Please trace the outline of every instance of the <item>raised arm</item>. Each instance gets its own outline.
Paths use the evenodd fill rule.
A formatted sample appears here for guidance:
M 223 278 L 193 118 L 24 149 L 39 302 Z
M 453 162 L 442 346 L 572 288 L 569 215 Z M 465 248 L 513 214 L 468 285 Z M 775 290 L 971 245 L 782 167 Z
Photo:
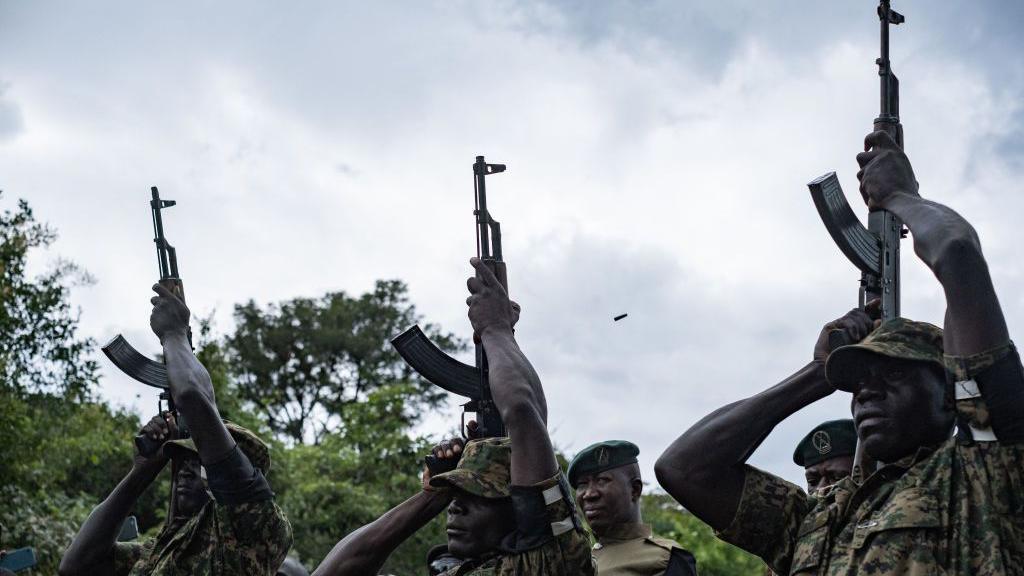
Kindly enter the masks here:
M 912 232 L 914 251 L 933 272 L 944 289 L 947 306 L 944 330 L 944 350 L 948 355 L 965 356 L 992 350 L 1008 343 L 1009 337 L 1005 321 L 976 232 L 969 222 L 949 207 L 920 197 L 918 185 L 908 158 L 887 133 L 880 131 L 868 135 L 865 140 L 865 152 L 858 154 L 860 190 L 870 210 L 885 209 L 900 217 Z
M 103 502 L 92 511 L 62 557 L 59 569 L 60 576 L 113 573 L 113 549 L 122 525 L 138 499 L 163 469 L 168 460 L 162 454 L 162 450 L 158 450 L 152 458 L 147 459 L 136 451 L 132 469 Z M 174 433 L 173 420 L 169 423 L 159 414 L 142 428 L 142 432 L 155 441 L 162 441 L 172 437 Z
M 158 295 L 152 298 L 153 309 L 150 320 L 151 327 L 162 342 L 172 397 L 194 441 L 201 460 L 207 466 L 220 460 L 231 451 L 235 443 L 222 421 L 216 405 L 213 387 L 209 374 L 195 356 L 188 338 L 188 324 L 190 312 L 184 303 L 161 284 L 154 284 L 153 289 Z
M 996 437 L 1002 442 L 1024 442 L 1024 377 L 1018 355 L 1009 352 L 1009 334 L 976 231 L 964 218 L 948 207 L 920 197 L 918 185 L 907 157 L 885 132 L 876 132 L 865 137 L 865 151 L 856 157 L 862 169 L 858 174 L 861 192 L 870 209 L 886 209 L 903 219 L 913 235 L 915 252 L 927 264 L 943 287 L 947 306 L 944 325 L 944 351 L 965 373 L 957 374 L 957 379 L 974 380 L 986 403 Z M 971 370 L 969 366 L 990 364 L 989 370 Z
M 467 285 L 471 294 L 467 299 L 469 314 L 475 333 L 481 338 L 488 361 L 491 392 L 509 433 L 512 445 L 511 466 L 511 483 L 518 486 L 530 486 L 549 479 L 556 475 L 558 466 L 546 425 L 546 401 L 539 377 L 515 340 L 513 330 L 515 312 L 506 292 L 490 268 L 479 257 L 470 260 L 475 270 L 475 276 L 468 279 Z
M 398 546 L 447 508 L 451 500 L 449 490 L 430 487 L 430 470 L 424 467 L 422 479 L 422 491 L 393 508 L 376 520 L 354 531 L 338 542 L 314 572 L 312 576 L 361 576 L 378 573 L 388 558 Z M 462 451 L 462 440 L 454 439 L 439 444 L 433 448 L 433 455 L 440 459 L 458 460 Z
M 728 405 L 709 414 L 675 440 L 658 459 L 654 470 L 661 486 L 688 510 L 716 530 L 724 530 L 734 519 L 742 495 L 745 478 L 745 462 L 777 424 L 798 410 L 834 392 L 825 379 L 824 363 L 830 351 L 828 344 L 830 331 L 838 329 L 846 331 L 852 341 L 859 341 L 873 329 L 873 320 L 862 310 L 854 310 L 843 317 L 826 325 L 821 332 L 814 350 L 813 360 L 782 382 L 754 396 Z

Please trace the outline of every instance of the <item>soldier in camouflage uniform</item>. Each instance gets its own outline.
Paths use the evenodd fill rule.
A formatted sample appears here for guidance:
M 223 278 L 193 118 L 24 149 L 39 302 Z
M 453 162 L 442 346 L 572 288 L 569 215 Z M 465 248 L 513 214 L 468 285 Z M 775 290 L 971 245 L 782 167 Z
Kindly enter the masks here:
M 539 378 L 513 338 L 514 307 L 490 268 L 477 258 L 470 260 L 477 274 L 467 282 L 471 295 L 467 300 L 475 334 L 481 340 L 488 356 L 491 391 L 510 437 L 475 439 L 463 445 L 460 440 L 445 441 L 434 449 L 435 457 L 458 461 L 456 469 L 433 476 L 424 468 L 422 490 L 378 519 L 343 538 L 315 571 L 313 576 L 363 576 L 377 573 L 396 547 L 441 512 L 447 510 L 448 551 L 462 562 L 442 573 L 447 576 L 465 575 L 522 576 L 589 576 L 595 574 L 589 544 L 574 505 L 569 488 L 559 468 L 546 427 L 546 403 Z
M 141 431 L 152 440 L 165 442 L 150 459 L 136 453 L 133 469 L 89 516 L 61 560 L 60 575 L 101 574 L 140 576 L 160 576 L 260 574 L 274 576 L 292 543 L 291 526 L 276 503 L 264 473 L 271 469 L 269 449 L 251 430 L 220 420 L 209 375 L 194 356 L 187 336 L 189 312 L 182 301 L 158 284 L 150 326 L 162 341 L 171 393 L 180 415 L 189 424 L 190 439 L 177 438 L 177 426 L 172 414 L 156 416 Z M 115 542 L 121 525 L 138 498 L 169 462 L 173 461 L 174 489 L 167 523 L 157 536 L 141 544 Z
M 922 199 L 908 159 L 885 132 L 868 135 L 864 153 L 858 155 L 862 193 L 870 209 L 890 210 L 912 230 L 915 253 L 929 266 L 944 289 L 947 305 L 944 331 L 930 324 L 895 318 L 876 328 L 870 316 L 856 309 L 821 332 L 812 361 L 792 376 L 764 392 L 714 411 L 681 436 L 660 458 L 655 469 L 661 484 L 683 505 L 718 531 L 720 537 L 761 557 L 779 574 L 861 575 L 948 574 L 977 576 L 1024 575 L 1024 370 L 1009 335 L 975 230 L 959 214 L 941 204 Z M 803 407 L 838 390 L 852 392 L 852 410 L 862 448 L 880 464 L 865 478 L 849 477 L 810 497 L 796 486 L 744 463 L 776 424 Z M 830 350 L 828 331 L 843 330 L 856 344 Z

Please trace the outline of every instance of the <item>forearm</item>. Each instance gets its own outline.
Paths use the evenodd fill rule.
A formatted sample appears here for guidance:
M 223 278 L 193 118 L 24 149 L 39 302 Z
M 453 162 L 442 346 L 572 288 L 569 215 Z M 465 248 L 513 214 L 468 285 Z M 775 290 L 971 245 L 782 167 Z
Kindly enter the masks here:
M 784 381 L 754 396 L 723 407 L 705 417 L 674 441 L 656 463 L 657 477 L 662 486 L 685 507 L 716 529 L 724 529 L 733 518 L 741 496 L 744 479 L 743 464 L 777 424 L 798 410 L 830 394 L 833 390 L 825 378 L 823 365 L 819 362 L 811 362 Z
M 540 378 L 516 342 L 510 330 L 486 330 L 482 337 L 488 360 L 490 388 L 496 405 L 508 430 L 513 447 L 511 479 L 514 485 L 527 486 L 549 479 L 557 473 L 558 467 L 546 426 L 546 402 Z
M 195 443 L 201 459 L 206 464 L 213 463 L 227 454 L 235 444 L 221 419 L 216 404 L 213 386 L 208 372 L 194 355 L 185 332 L 175 332 L 165 336 L 162 342 L 168 374 L 171 395 Z
M 161 471 L 166 462 L 133 469 L 114 489 L 107 498 L 92 511 L 65 552 L 60 564 L 60 574 L 66 575 L 91 573 L 95 565 L 109 558 L 123 523 L 138 499 Z
M 888 200 L 886 208 L 901 218 L 912 232 L 915 252 L 933 272 L 944 289 L 947 305 L 945 328 L 945 350 L 947 354 L 960 355 L 974 354 L 1007 344 L 1009 337 L 1006 325 L 976 231 L 964 218 L 947 206 L 908 193 L 898 193 Z
M 378 574 L 384 563 L 396 548 L 445 509 L 451 500 L 446 492 L 428 492 L 424 491 L 417 494 L 395 507 L 373 522 L 353 532 L 337 543 L 327 556 L 314 572 L 312 576 L 360 576 L 368 574 Z

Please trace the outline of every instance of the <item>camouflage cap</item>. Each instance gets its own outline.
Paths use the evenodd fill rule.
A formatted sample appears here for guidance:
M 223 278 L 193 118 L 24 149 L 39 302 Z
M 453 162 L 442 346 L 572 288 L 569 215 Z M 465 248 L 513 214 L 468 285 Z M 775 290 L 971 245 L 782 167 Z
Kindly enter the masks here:
M 637 457 L 639 453 L 639 448 L 631 442 L 623 440 L 609 440 L 590 445 L 577 453 L 568 466 L 567 474 L 570 485 L 575 487 L 580 476 L 587 474 L 592 474 L 630 464 L 637 463 Z
M 455 469 L 432 477 L 429 484 L 434 487 L 453 487 L 475 495 L 487 498 L 505 498 L 510 496 L 510 477 L 511 445 L 509 437 L 470 440 L 466 445 Z
M 228 421 L 223 422 L 238 446 L 250 461 L 254 468 L 258 468 L 265 473 L 269 472 L 271 465 L 271 461 L 268 447 L 255 433 L 243 427 Z M 168 441 L 163 445 L 164 455 L 170 458 L 176 458 L 187 457 L 198 458 L 198 453 L 193 439 L 187 438 Z
M 817 426 L 811 431 L 799 442 L 793 455 L 793 462 L 799 466 L 808 467 L 830 459 L 846 456 L 851 456 L 855 454 L 857 442 L 857 434 L 855 424 L 852 418 L 825 422 Z
M 943 330 L 934 325 L 900 318 L 895 318 L 885 322 L 859 343 L 840 347 L 830 354 L 826 363 L 826 378 L 831 385 L 840 390 L 853 391 L 856 383 L 864 375 L 866 367 L 879 355 L 899 359 L 932 363 L 943 369 Z

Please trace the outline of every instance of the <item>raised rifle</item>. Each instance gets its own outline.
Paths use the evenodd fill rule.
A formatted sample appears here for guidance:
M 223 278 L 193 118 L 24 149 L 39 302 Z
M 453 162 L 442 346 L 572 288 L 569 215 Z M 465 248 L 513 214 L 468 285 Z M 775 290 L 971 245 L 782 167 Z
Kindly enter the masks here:
M 164 364 L 153 360 L 138 352 L 122 335 L 119 334 L 101 348 L 111 362 L 127 375 L 144 384 L 160 389 L 158 407 L 163 414 L 163 401 L 167 402 L 167 410 L 174 413 L 180 437 L 188 437 L 188 431 L 184 421 L 176 409 L 169 388 L 168 374 Z M 160 277 L 158 282 L 184 302 L 183 284 L 179 276 L 175 248 L 169 244 L 164 234 L 161 210 L 175 205 L 176 201 L 160 199 L 157 187 L 152 187 L 150 204 Z M 151 457 L 163 443 L 151 440 L 142 433 L 133 439 L 142 456 Z M 191 330 L 189 329 L 188 338 L 191 344 Z
M 835 172 L 830 172 L 807 184 L 820 216 L 831 236 L 840 249 L 861 272 L 858 305 L 863 309 L 870 300 L 879 299 L 882 321 L 898 317 L 900 313 L 900 241 L 906 234 L 901 220 L 889 211 L 877 210 L 868 213 L 868 227 L 863 226 L 852 210 L 841 188 Z M 880 114 L 874 121 L 874 131 L 887 131 L 899 146 L 903 148 L 903 132 L 899 117 L 899 93 L 898 80 L 891 70 L 889 59 L 889 24 L 899 24 L 905 21 L 904 16 L 890 9 L 890 0 L 882 0 L 877 10 L 881 21 L 881 57 L 877 59 L 881 86 Z M 847 343 L 843 332 L 837 331 L 832 334 L 834 346 Z
M 807 184 L 816 208 L 829 233 L 842 252 L 861 272 L 858 305 L 862 310 L 871 300 L 880 299 L 880 314 L 883 322 L 900 316 L 900 241 L 906 234 L 903 223 L 896 215 L 884 210 L 872 210 L 868 216 L 868 227 L 864 227 L 853 212 L 841 188 L 835 172 L 830 172 Z M 889 37 L 890 25 L 899 25 L 905 21 L 905 17 L 891 9 L 890 0 L 880 0 L 877 12 L 880 22 L 880 57 L 876 60 L 880 82 L 880 114 L 873 122 L 874 131 L 886 131 L 902 150 L 904 146 L 903 131 L 899 116 L 899 82 L 891 68 L 889 56 Z M 828 335 L 831 349 L 852 343 L 843 331 L 835 330 Z M 858 443 L 854 468 L 860 468 L 862 445 Z
M 478 428 L 475 437 L 501 437 L 507 434 L 499 412 L 493 401 L 489 384 L 487 359 L 483 346 L 474 338 L 476 357 L 475 366 L 470 366 L 448 355 L 435 345 L 423 332 L 418 325 L 414 325 L 392 339 L 391 343 L 404 360 L 419 374 L 431 383 L 469 400 L 463 405 L 461 432 L 465 435 L 466 413 L 474 413 Z M 477 256 L 493 270 L 507 292 L 507 274 L 502 256 L 500 224 L 492 218 L 487 208 L 486 187 L 486 176 L 505 171 L 505 164 L 487 164 L 483 156 L 477 156 L 473 167 L 474 177 Z M 439 463 L 431 456 L 427 456 L 427 463 L 433 472 L 437 472 Z

